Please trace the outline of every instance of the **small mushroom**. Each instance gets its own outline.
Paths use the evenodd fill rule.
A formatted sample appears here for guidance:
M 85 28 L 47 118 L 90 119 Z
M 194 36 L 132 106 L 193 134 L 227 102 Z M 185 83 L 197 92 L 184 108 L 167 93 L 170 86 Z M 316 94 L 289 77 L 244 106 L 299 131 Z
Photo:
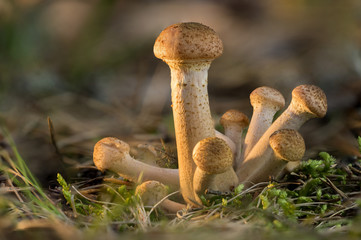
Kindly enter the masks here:
M 267 181 L 270 177 L 275 178 L 281 173 L 288 163 L 295 163 L 300 162 L 305 152 L 305 143 L 302 137 L 296 130 L 288 129 L 283 129 L 273 133 L 269 139 L 269 148 L 273 153 L 270 159 L 264 162 L 264 164 L 251 174 L 249 178 L 244 181 L 247 183 L 255 183 Z
M 157 167 L 146 164 L 137 160 L 133 158 L 129 155 L 130 148 L 128 144 L 116 138 L 112 137 L 108 137 L 102 139 L 96 143 L 94 147 L 93 158 L 94 163 L 97 168 L 102 171 L 107 170 L 112 171 L 116 173 L 120 176 L 133 181 L 136 182 L 141 175 L 142 177 L 142 181 L 152 180 L 156 180 L 165 184 L 169 186 L 173 190 L 179 190 L 179 178 L 177 169 L 170 169 Z
M 166 186 L 161 183 L 157 181 L 147 181 L 137 186 L 135 193 L 139 195 L 142 201 L 145 206 L 154 206 L 159 203 L 159 206 L 164 210 L 169 213 L 175 213 L 183 209 L 186 209 L 186 205 L 175 202 L 168 199 L 164 199 L 168 194 L 168 190 Z
M 212 185 L 217 174 L 225 173 L 231 169 L 233 171 L 232 167 L 233 159 L 233 155 L 231 150 L 225 141 L 219 138 L 215 137 L 212 137 L 201 140 L 194 148 L 193 153 L 193 159 L 197 167 L 194 176 L 193 181 L 193 185 L 198 204 L 202 204 L 199 196 L 205 193 L 205 190 L 209 188 Z
M 220 132 L 216 130 L 215 131 L 215 136 L 219 138 L 220 138 L 225 141 L 230 148 L 234 156 L 235 154 L 236 156 L 236 145 L 232 140 L 232 139 Z
M 244 129 L 248 126 L 249 122 L 249 118 L 244 114 L 241 112 L 237 110 L 232 109 L 227 111 L 227 112 L 223 114 L 220 120 L 220 124 L 224 127 L 226 137 L 227 136 L 228 137 L 235 143 L 236 149 L 233 166 L 235 170 L 240 158 L 242 147 L 243 137 L 243 133 Z
M 292 100 L 289 106 L 281 115 L 278 119 L 276 119 L 263 135 L 247 156 L 239 167 L 236 172 L 240 180 L 243 181 L 249 177 L 258 167 L 263 166 L 264 162 L 271 157 L 272 151 L 268 151 L 269 142 L 269 137 L 276 131 L 283 129 L 291 129 L 298 130 L 307 120 L 317 117 L 322 117 L 326 114 L 327 108 L 327 100 L 325 94 L 319 87 L 312 85 L 301 85 L 292 90 Z
M 158 37 L 154 45 L 154 53 L 156 57 L 161 59 L 167 63 L 171 71 L 172 104 L 178 156 L 179 173 L 181 192 L 185 201 L 192 205 L 195 201 L 193 186 L 193 176 L 196 167 L 192 158 L 192 151 L 195 145 L 202 139 L 215 136 L 215 132 L 210 111 L 207 88 L 207 84 L 208 70 L 212 61 L 223 53 L 223 46 L 221 41 L 215 31 L 208 27 L 199 23 L 190 22 L 188 23 L 180 23 L 172 25 L 163 30 Z
M 242 154 L 243 158 L 242 159 L 246 157 L 251 150 L 261 137 L 271 125 L 273 120 L 275 113 L 285 106 L 285 100 L 281 93 L 273 88 L 267 87 L 259 87 L 253 91 L 250 95 L 250 102 L 253 108 L 253 114 L 249 126 L 245 140 Z

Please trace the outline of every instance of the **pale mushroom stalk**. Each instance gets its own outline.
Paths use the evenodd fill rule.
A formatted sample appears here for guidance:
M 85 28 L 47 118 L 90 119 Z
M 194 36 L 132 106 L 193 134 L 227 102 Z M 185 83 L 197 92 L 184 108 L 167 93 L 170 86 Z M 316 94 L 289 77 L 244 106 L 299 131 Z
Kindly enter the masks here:
M 241 156 L 241 153 L 243 141 L 243 133 L 244 129 L 248 126 L 249 122 L 249 120 L 247 116 L 238 110 L 232 109 L 227 111 L 227 112 L 223 114 L 220 120 L 220 124 L 224 127 L 225 133 L 225 135 L 231 139 L 235 144 L 236 148 L 234 156 L 233 168 L 236 169 L 239 164 L 239 160 Z
M 302 137 L 296 130 L 288 129 L 283 129 L 273 133 L 269 139 L 269 148 L 272 152 L 271 157 L 265 164 L 251 175 L 245 180 L 245 184 L 248 185 L 252 183 L 257 183 L 267 181 L 271 178 L 277 178 L 286 166 L 289 163 L 293 163 L 300 162 L 305 152 L 305 145 L 304 141 Z
M 317 117 L 322 117 L 326 114 L 327 108 L 327 100 L 325 94 L 319 87 L 312 85 L 301 85 L 292 90 L 292 100 L 289 106 L 281 115 L 266 131 L 236 171 L 241 182 L 247 179 L 254 172 L 259 168 L 263 167 L 266 162 L 271 158 L 272 151 L 269 147 L 269 137 L 276 131 L 283 129 L 291 129 L 298 130 L 307 120 Z
M 171 75 L 172 104 L 178 157 L 179 175 L 180 186 L 182 195 L 186 202 L 193 205 L 195 198 L 193 188 L 193 176 L 196 167 L 192 158 L 192 151 L 195 145 L 201 140 L 205 138 L 215 136 L 215 132 L 209 106 L 207 87 L 208 70 L 212 60 L 221 55 L 223 50 L 222 42 L 214 31 L 208 27 L 198 23 L 182 23 L 172 25 L 161 32 L 156 41 L 154 47 L 154 55 L 166 62 L 170 66 Z
M 147 181 L 137 186 L 135 193 L 139 195 L 142 201 L 145 206 L 154 206 L 159 203 L 159 207 L 169 213 L 173 213 L 173 214 L 183 209 L 186 209 L 186 205 L 178 203 L 168 199 L 163 199 L 167 196 L 168 192 L 167 187 L 161 183 L 157 181 Z
M 116 138 L 111 137 L 107 137 L 102 139 L 96 143 L 94 147 L 93 158 L 94 163 L 97 168 L 102 171 L 107 170 L 112 171 L 116 173 L 120 176 L 130 180 L 134 182 L 138 181 L 140 176 L 142 181 L 155 180 L 167 185 L 173 190 L 178 190 L 180 186 L 179 181 L 178 169 L 170 169 L 153 166 L 144 163 L 135 159 L 129 155 L 130 148 L 128 144 Z
M 259 87 L 253 91 L 250 95 L 250 102 L 253 107 L 253 113 L 246 137 L 244 143 L 242 155 L 241 159 L 239 159 L 240 164 L 246 157 L 258 141 L 270 126 L 271 126 L 273 118 L 277 111 L 284 107 L 285 103 L 285 99 L 280 92 L 272 88 L 268 87 Z
M 228 146 L 226 142 L 219 138 L 215 137 L 209 137 L 198 142 L 193 151 L 193 157 L 194 161 L 197 166 L 194 176 L 193 181 L 193 185 L 197 203 L 202 204 L 202 202 L 199 196 L 203 195 L 206 189 L 210 188 L 217 175 L 223 173 L 232 169 L 233 157 L 232 151 Z

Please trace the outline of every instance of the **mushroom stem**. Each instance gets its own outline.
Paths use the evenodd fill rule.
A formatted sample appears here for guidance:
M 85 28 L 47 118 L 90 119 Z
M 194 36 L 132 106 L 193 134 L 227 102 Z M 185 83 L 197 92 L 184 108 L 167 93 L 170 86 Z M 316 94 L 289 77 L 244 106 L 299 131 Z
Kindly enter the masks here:
M 205 138 L 215 136 L 215 132 L 209 106 L 207 87 L 208 70 L 212 60 L 221 55 L 223 49 L 222 42 L 214 31 L 208 27 L 198 23 L 181 23 L 172 25 L 162 31 L 155 42 L 154 49 L 155 56 L 163 60 L 170 66 L 171 73 L 172 104 L 178 156 L 179 177 L 181 192 L 185 201 L 192 205 L 196 202 L 193 189 L 193 177 L 196 167 L 192 159 L 192 151 L 195 145 L 201 140 Z
M 272 88 L 268 87 L 259 87 L 253 91 L 250 95 L 250 101 L 253 108 L 253 113 L 246 137 L 244 143 L 243 151 L 241 159 L 238 161 L 242 162 L 244 158 L 246 158 L 249 153 L 258 141 L 270 126 L 271 126 L 275 113 L 285 106 L 285 100 L 280 92 Z
M 120 176 L 135 182 L 137 182 L 141 176 L 141 181 L 155 180 L 165 184 L 169 186 L 173 190 L 178 190 L 180 186 L 179 183 L 179 177 L 177 169 L 170 169 L 157 167 L 146 164 L 135 159 L 130 156 L 129 153 L 130 148 L 128 144 L 116 138 L 112 137 L 107 137 L 97 142 L 94 147 L 93 160 L 96 167 L 101 171 L 108 170 L 112 171 L 116 173 Z
M 273 133 L 269 139 L 269 148 L 273 152 L 271 158 L 267 161 L 256 171 L 245 180 L 246 184 L 252 183 L 256 183 L 266 181 L 272 178 L 277 178 L 289 162 L 290 163 L 296 163 L 300 162 L 305 152 L 305 145 L 304 141 L 302 137 L 296 130 L 288 129 L 283 129 Z
M 229 171 L 233 171 L 232 167 L 233 159 L 233 155 L 231 151 L 226 142 L 219 138 L 215 137 L 209 137 L 198 142 L 193 151 L 193 157 L 194 161 L 197 166 L 194 176 L 193 181 L 193 185 L 197 203 L 202 204 L 202 200 L 198 197 L 206 192 L 204 191 L 209 188 L 215 181 L 215 177 L 222 173 Z
M 193 191 L 192 187 L 193 183 L 193 177 L 196 167 L 192 159 L 192 151 L 194 146 L 201 140 L 215 135 L 215 131 L 213 127 L 213 123 L 210 112 L 207 89 L 207 72 L 210 63 L 204 62 L 203 64 L 199 64 L 197 69 L 193 64 L 181 64 L 177 66 L 170 64 L 172 80 L 172 101 L 175 129 L 178 157 L 179 174 L 181 190 L 183 196 L 188 203 L 187 199 L 194 199 Z
M 317 117 L 322 117 L 326 114 L 327 108 L 327 100 L 323 91 L 316 86 L 310 85 L 300 85 L 293 90 L 292 95 L 292 100 L 289 106 L 281 115 L 267 130 L 262 136 L 242 163 L 242 165 L 238 168 L 236 172 L 241 182 L 247 179 L 257 169 L 263 166 L 266 161 L 271 157 L 272 151 L 268 146 L 269 137 L 276 131 L 282 129 L 291 129 L 298 130 L 307 120 Z

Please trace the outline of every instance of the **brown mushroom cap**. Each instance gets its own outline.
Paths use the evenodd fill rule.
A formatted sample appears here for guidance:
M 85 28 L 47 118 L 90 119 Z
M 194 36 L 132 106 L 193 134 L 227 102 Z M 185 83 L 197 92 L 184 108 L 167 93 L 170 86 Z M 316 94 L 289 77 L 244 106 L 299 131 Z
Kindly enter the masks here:
M 231 150 L 225 141 L 219 138 L 215 137 L 210 137 L 202 140 L 197 143 L 193 150 L 193 159 L 196 165 L 202 170 L 210 174 L 217 174 L 222 173 L 228 170 L 232 166 L 233 162 L 233 155 Z
M 292 103 L 295 107 L 301 111 L 305 111 L 309 113 L 315 117 L 320 117 L 318 118 L 324 117 L 327 111 L 327 99 L 325 94 L 319 87 L 312 85 L 301 85 L 297 87 L 292 91 Z
M 211 60 L 216 58 L 222 54 L 223 50 L 222 42 L 214 30 L 202 24 L 193 22 L 187 23 L 180 23 L 172 25 L 162 31 L 156 40 L 154 47 L 154 53 L 156 57 L 165 60 L 181 61 L 182 60 Z
M 164 185 L 161 183 L 157 181 L 147 181 L 136 187 L 136 192 L 134 193 L 139 195 L 145 205 L 150 205 L 152 206 L 156 204 L 166 196 L 167 196 L 168 192 L 168 188 Z
M 240 127 L 241 128 L 243 128 L 249 125 L 249 119 L 246 115 L 241 112 L 237 110 L 232 109 L 230 110 L 229 110 L 223 114 L 220 120 L 220 124 L 224 127 L 231 125 L 236 125 Z
M 269 139 L 269 143 L 272 149 L 277 158 L 287 161 L 300 161 L 305 153 L 305 145 L 304 140 L 300 134 L 296 130 L 290 129 L 283 129 L 278 131 L 277 131 L 272 134 Z
M 250 100 L 251 104 L 253 107 L 263 105 L 268 105 L 272 106 L 277 110 L 283 108 L 285 104 L 285 100 L 281 93 L 275 89 L 268 87 L 263 86 L 263 87 L 256 88 L 250 95 Z
M 94 163 L 97 168 L 102 171 L 108 169 L 111 164 L 112 161 L 118 161 L 124 158 L 126 154 L 129 154 L 130 148 L 128 144 L 116 138 L 112 137 L 106 137 L 97 142 L 94 147 L 93 158 Z

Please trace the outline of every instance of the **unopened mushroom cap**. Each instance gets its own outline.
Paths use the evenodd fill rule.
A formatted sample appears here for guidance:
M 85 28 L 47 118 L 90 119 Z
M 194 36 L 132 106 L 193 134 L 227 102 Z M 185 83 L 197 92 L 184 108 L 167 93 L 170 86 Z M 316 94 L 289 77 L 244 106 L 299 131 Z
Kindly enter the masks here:
M 136 194 L 138 194 L 141 198 L 144 204 L 152 206 L 156 204 L 168 194 L 168 188 L 164 185 L 161 183 L 157 181 L 147 181 L 136 187 L 135 195 Z
M 239 128 L 244 128 L 249 125 L 249 119 L 246 115 L 239 111 L 234 109 L 230 109 L 232 110 L 229 110 L 223 114 L 220 120 L 220 124 L 224 127 L 231 125 L 235 125 L 241 127 Z
M 214 30 L 202 24 L 193 22 L 189 22 L 187 23 L 180 23 L 172 25 L 162 31 L 156 40 L 154 47 L 154 53 L 156 57 L 165 60 L 183 61 L 186 60 L 211 60 L 216 58 L 222 54 L 223 50 L 222 42 Z
M 196 165 L 202 170 L 210 174 L 215 174 L 222 173 L 228 170 L 232 166 L 233 162 L 233 155 L 231 150 L 225 141 L 219 138 L 215 137 L 210 137 L 202 140 L 197 143 L 193 150 L 193 159 Z
M 112 163 L 112 162 L 117 161 L 121 161 L 128 153 L 129 155 L 130 148 L 128 144 L 116 138 L 112 137 L 106 137 L 97 142 L 94 147 L 93 158 L 94 163 L 97 168 L 102 171 L 107 170 Z
M 325 94 L 319 87 L 312 85 L 301 85 L 297 87 L 292 91 L 292 103 L 296 108 L 300 110 L 305 111 L 319 118 L 324 117 L 327 111 L 327 99 Z
M 280 159 L 287 161 L 300 161 L 305 153 L 305 145 L 304 140 L 300 134 L 296 130 L 288 129 L 283 129 L 278 131 L 277 131 L 272 134 L 269 139 L 269 143 L 275 155 Z
M 285 103 L 285 100 L 281 93 L 275 89 L 268 87 L 263 86 L 263 87 L 256 88 L 250 95 L 250 100 L 251 104 L 253 107 L 263 105 L 268 105 L 273 107 L 277 111 L 284 107 Z

